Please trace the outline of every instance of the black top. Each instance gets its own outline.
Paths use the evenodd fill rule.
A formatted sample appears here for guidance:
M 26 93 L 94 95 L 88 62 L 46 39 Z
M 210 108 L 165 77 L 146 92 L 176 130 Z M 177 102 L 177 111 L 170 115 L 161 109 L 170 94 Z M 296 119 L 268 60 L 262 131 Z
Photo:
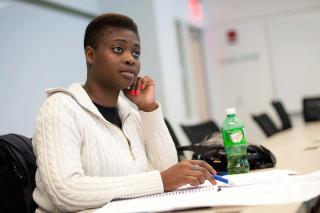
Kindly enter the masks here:
M 106 120 L 113 124 L 117 126 L 121 129 L 122 128 L 122 124 L 118 113 L 118 108 L 116 107 L 106 107 L 98 104 L 94 102 L 93 102 L 96 107 Z

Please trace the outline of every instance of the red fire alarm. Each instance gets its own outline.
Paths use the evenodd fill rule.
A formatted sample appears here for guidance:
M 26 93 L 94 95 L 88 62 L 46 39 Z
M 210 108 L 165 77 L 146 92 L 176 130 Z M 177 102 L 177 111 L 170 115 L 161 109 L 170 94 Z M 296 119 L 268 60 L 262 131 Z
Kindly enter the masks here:
M 227 32 L 227 38 L 228 42 L 233 44 L 234 43 L 237 41 L 237 32 L 234 30 L 230 30 L 228 31 Z

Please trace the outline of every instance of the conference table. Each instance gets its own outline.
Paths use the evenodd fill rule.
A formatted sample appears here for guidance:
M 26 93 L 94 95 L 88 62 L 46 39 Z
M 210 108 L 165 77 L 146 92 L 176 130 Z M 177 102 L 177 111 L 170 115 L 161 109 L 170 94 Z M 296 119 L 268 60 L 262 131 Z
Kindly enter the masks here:
M 315 171 L 320 169 L 320 122 L 310 122 L 301 126 L 282 131 L 266 139 L 260 143 L 275 154 L 277 161 L 275 169 L 280 169 L 293 170 L 303 174 Z M 256 206 L 216 207 L 198 209 L 184 210 L 182 212 L 197 213 L 215 213 L 230 212 L 252 213 L 257 212 L 261 213 L 268 212 L 310 212 L 310 206 L 319 205 L 320 199 L 320 195 L 318 197 L 306 202 L 300 203 L 295 203 L 279 205 Z M 92 210 L 85 211 L 80 212 L 85 213 L 92 212 Z

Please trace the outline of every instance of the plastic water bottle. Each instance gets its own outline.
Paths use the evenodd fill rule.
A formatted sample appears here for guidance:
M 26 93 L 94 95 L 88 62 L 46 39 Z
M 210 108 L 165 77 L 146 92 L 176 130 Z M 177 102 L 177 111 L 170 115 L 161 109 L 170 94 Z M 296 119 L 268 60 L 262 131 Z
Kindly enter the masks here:
M 236 117 L 236 112 L 235 108 L 226 108 L 226 114 L 227 116 L 224 121 L 221 129 L 224 145 L 225 151 L 227 155 L 228 164 L 227 165 L 228 174 L 232 174 L 247 173 L 249 172 L 249 164 L 247 158 L 247 147 L 245 131 L 244 129 L 244 125 L 242 121 Z

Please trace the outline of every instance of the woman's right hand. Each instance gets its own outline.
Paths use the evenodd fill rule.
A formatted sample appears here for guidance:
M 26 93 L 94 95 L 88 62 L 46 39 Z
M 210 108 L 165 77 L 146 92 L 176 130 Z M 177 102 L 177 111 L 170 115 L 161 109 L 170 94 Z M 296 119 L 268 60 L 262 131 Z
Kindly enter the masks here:
M 217 173 L 209 164 L 204 161 L 200 160 L 185 160 L 187 161 L 182 161 L 165 170 L 161 172 L 161 176 L 163 183 L 164 187 L 164 191 L 172 191 L 178 188 L 183 185 L 188 184 L 195 186 L 202 184 L 207 180 L 211 182 L 215 186 L 216 182 L 212 175 Z

